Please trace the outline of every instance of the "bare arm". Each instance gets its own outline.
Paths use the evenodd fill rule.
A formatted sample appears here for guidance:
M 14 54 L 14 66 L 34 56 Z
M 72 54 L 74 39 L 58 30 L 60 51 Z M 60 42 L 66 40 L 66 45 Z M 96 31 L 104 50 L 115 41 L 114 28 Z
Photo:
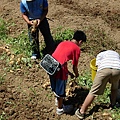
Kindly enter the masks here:
M 73 73 L 69 71 L 68 72 L 68 73 L 72 79 L 75 77 Z
M 27 13 L 23 13 L 22 16 L 23 18 L 27 23 L 28 24 L 32 25 L 33 24 L 31 20 L 30 22 L 29 19 L 26 14 Z
M 46 7 L 45 9 L 44 7 L 43 13 L 40 19 L 37 19 L 38 25 L 39 25 L 41 21 L 45 18 L 48 12 L 48 7 Z M 27 13 L 23 13 L 22 15 L 23 19 L 27 22 L 27 24 L 33 25 L 33 22 L 29 20 L 28 15 L 27 17 Z
M 74 66 L 73 64 L 73 70 L 75 74 L 75 77 L 78 77 L 79 75 L 77 66 Z

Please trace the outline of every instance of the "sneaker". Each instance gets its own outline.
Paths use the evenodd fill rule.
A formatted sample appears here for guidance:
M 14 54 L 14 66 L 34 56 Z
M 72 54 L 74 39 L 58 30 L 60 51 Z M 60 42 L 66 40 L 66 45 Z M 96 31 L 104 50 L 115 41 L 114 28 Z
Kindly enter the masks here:
M 67 105 L 65 106 L 64 104 L 62 109 L 57 108 L 57 112 L 56 110 L 57 115 L 62 115 L 63 113 L 67 113 L 67 114 L 71 112 L 73 109 L 73 105 Z
M 80 113 L 80 110 L 78 108 L 75 113 L 76 116 L 81 119 L 84 119 L 85 114 Z
M 31 58 L 32 60 L 36 60 L 37 57 L 33 55 Z
M 63 108 L 61 109 L 57 108 L 56 113 L 58 115 L 62 115 L 64 112 Z

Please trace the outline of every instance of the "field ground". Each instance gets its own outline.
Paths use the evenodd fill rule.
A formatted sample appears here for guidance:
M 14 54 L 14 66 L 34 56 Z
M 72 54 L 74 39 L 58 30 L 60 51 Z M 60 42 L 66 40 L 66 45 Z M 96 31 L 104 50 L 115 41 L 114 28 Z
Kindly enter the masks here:
M 81 56 L 79 62 L 79 70 L 81 76 L 86 71 L 91 71 L 89 66 L 90 60 L 94 58 L 99 51 L 104 48 L 107 49 L 111 49 L 115 50 L 120 53 L 120 0 L 87 0 L 82 1 L 78 0 L 49 0 L 49 12 L 47 17 L 51 19 L 49 22 L 52 34 L 55 35 L 57 28 L 62 27 L 62 29 L 83 30 L 87 34 L 87 38 L 88 42 L 82 47 L 82 51 Z M 1 118 L 5 118 L 9 120 L 77 120 L 78 118 L 74 115 L 74 111 L 70 114 L 64 114 L 58 117 L 55 112 L 54 97 L 53 93 L 51 91 L 48 84 L 47 88 L 43 87 L 49 80 L 48 76 L 43 69 L 39 67 L 39 61 L 32 61 L 32 68 L 26 67 L 25 65 L 21 65 L 21 69 L 14 70 L 6 64 L 8 55 L 3 60 L 2 56 L 5 49 L 0 49 L 0 53 L 1 57 L 0 62 L 0 77 L 1 81 L 5 81 L 0 85 L 0 112 L 1 116 L 0 120 L 4 120 Z M 19 6 L 20 0 L 0 0 L 0 17 L 9 24 L 9 36 L 16 38 L 23 31 L 27 29 L 26 24 L 22 18 L 20 13 Z M 84 120 L 113 120 L 109 109 L 107 108 L 108 104 L 93 103 L 91 107 L 96 109 L 92 109 L 92 113 Z M 88 92 L 87 88 L 80 86 L 72 87 L 71 92 L 67 97 L 66 103 L 70 102 L 77 108 L 78 104 L 81 105 Z M 0 48 L 6 46 L 3 42 L 0 41 Z M 43 43 L 42 36 L 39 37 Z M 69 67 L 71 70 L 71 65 Z

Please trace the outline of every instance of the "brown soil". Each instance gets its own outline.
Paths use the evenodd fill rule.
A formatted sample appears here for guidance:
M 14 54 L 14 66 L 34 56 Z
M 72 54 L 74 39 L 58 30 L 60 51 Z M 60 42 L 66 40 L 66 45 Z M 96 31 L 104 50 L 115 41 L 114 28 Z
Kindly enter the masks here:
M 14 71 L 11 70 L 6 63 L 6 58 L 0 60 L 0 74 L 1 78 L 0 93 L 0 112 L 1 116 L 5 116 L 9 120 L 30 120 L 28 119 L 35 120 L 74 120 L 78 119 L 74 114 L 74 110 L 69 114 L 64 114 L 58 117 L 55 112 L 56 108 L 54 104 L 54 96 L 50 89 L 48 76 L 43 69 L 39 67 L 39 61 L 32 61 L 33 67 L 31 68 L 27 67 L 23 65 L 21 68 Z M 100 49 L 99 46 L 103 47 L 102 44 L 97 44 L 96 40 L 92 40 L 91 37 L 95 35 L 96 30 L 98 29 L 104 32 L 107 36 L 108 41 L 106 41 L 107 45 L 106 48 L 110 49 L 111 44 L 109 44 L 109 40 L 112 40 L 113 44 L 112 45 L 113 49 L 114 49 L 120 53 L 120 38 L 119 40 L 120 32 L 120 4 L 119 0 L 96 0 L 98 1 L 92 0 L 90 1 L 86 0 L 82 1 L 78 0 L 49 0 L 49 12 L 47 17 L 51 19 L 49 22 L 51 28 L 52 34 L 56 33 L 54 29 L 63 26 L 67 29 L 67 28 L 75 30 L 80 29 L 85 31 L 88 37 L 88 40 L 91 40 L 91 45 L 85 45 L 86 49 L 82 51 L 79 63 L 79 69 L 81 76 L 85 70 L 90 70 L 89 63 L 90 61 L 96 54 Z M 0 0 L 0 17 L 4 19 L 7 23 L 15 23 L 15 25 L 9 27 L 9 35 L 14 37 L 21 33 L 24 29 L 28 29 L 27 28 L 26 24 L 22 18 L 20 13 L 19 6 L 20 0 Z M 70 103 L 74 105 L 75 109 L 80 105 L 81 105 L 88 92 L 87 88 L 75 85 L 72 86 L 69 82 L 68 87 L 70 88 L 70 92 L 67 96 L 65 104 Z M 108 105 L 102 105 L 96 104 L 95 109 L 91 109 L 94 111 L 85 120 L 90 120 L 94 119 L 99 120 L 108 120 L 112 119 L 110 114 L 104 113 L 104 115 L 101 108 L 105 108 L 107 112 L 109 110 L 105 107 Z M 0 52 L 1 58 L 3 53 L 7 48 L 3 49 L 4 43 L 3 45 L 1 41 L 0 46 Z M 97 37 L 99 41 L 101 40 L 102 32 Z M 92 56 L 90 53 L 91 47 L 94 50 Z M 91 107 L 93 108 L 94 103 Z M 69 67 L 71 70 L 71 65 Z

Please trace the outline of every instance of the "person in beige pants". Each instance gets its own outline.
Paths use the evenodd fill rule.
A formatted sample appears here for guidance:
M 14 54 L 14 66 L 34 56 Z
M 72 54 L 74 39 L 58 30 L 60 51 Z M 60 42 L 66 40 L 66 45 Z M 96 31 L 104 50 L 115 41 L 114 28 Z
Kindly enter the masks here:
M 91 104 L 96 96 L 101 95 L 103 94 L 105 89 L 108 82 L 111 83 L 111 89 L 110 102 L 110 106 L 113 107 L 115 106 L 116 102 L 117 93 L 119 84 L 120 76 L 120 55 L 116 52 L 112 50 L 108 50 L 106 51 L 101 52 L 97 55 L 96 60 L 96 66 L 98 67 L 97 72 L 90 91 L 85 100 L 81 108 L 78 108 L 75 113 L 77 117 L 80 117 L 78 118 L 83 119 L 85 116 L 85 112 L 86 112 L 88 108 Z

